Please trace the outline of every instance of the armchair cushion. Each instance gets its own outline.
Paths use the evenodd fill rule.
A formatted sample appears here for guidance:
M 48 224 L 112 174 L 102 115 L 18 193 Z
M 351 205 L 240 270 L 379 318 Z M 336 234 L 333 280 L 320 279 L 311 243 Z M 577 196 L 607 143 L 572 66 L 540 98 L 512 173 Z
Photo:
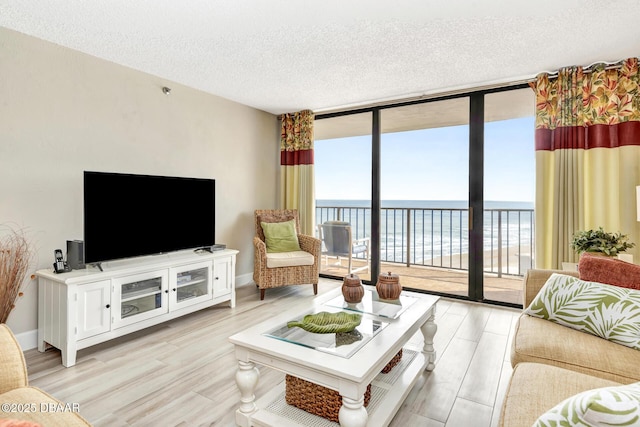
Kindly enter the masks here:
M 301 250 L 296 231 L 294 220 L 288 220 L 290 221 L 269 223 L 265 222 L 260 223 L 264 233 L 267 253 L 277 253 L 299 251 Z
M 267 268 L 291 267 L 298 266 L 310 266 L 314 264 L 315 260 L 314 256 L 307 252 L 298 250 L 298 251 L 271 253 L 267 253 L 266 257 L 267 259 Z

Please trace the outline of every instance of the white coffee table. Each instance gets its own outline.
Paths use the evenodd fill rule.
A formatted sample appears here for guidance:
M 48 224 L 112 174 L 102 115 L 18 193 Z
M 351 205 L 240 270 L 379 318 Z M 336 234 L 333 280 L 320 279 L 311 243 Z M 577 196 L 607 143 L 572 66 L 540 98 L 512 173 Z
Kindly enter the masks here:
M 305 311 L 295 310 L 284 312 L 230 337 L 229 341 L 234 344 L 238 367 L 236 374 L 236 382 L 241 394 L 240 405 L 236 412 L 236 424 L 243 427 L 256 426 L 284 426 L 324 425 L 331 426 L 336 424 L 307 413 L 284 403 L 284 383 L 256 401 L 254 391 L 259 379 L 259 372 L 255 364 L 266 366 L 340 392 L 343 404 L 339 412 L 340 425 L 344 427 L 387 426 L 421 374 L 425 370 L 433 370 L 436 355 L 432 342 L 437 329 L 434 321 L 436 305 L 439 297 L 403 291 L 401 299 L 403 306 L 400 314 L 393 318 L 399 307 L 388 307 L 381 310 L 379 302 L 364 308 L 355 306 L 355 310 L 374 311 L 385 314 L 390 317 L 383 317 L 363 312 L 363 325 L 382 324 L 381 329 L 352 354 L 348 357 L 332 354 L 333 349 L 318 350 L 278 339 L 268 335 L 291 320 L 301 319 L 306 313 L 324 311 L 354 311 L 342 309 L 336 302 L 342 302 L 340 288 L 315 299 L 312 307 Z M 403 348 L 403 358 L 390 374 L 380 374 L 381 369 Z M 419 348 L 404 347 L 419 328 L 425 340 Z M 367 408 L 363 407 L 365 390 L 372 383 L 372 398 Z M 369 300 L 378 298 L 373 287 L 365 286 Z

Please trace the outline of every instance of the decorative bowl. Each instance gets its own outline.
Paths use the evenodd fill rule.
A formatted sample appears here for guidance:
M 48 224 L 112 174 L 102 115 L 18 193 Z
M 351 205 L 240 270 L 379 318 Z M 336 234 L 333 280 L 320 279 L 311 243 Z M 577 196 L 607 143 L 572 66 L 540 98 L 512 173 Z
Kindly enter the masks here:
M 352 332 L 361 322 L 362 317 L 360 314 L 341 312 L 334 313 L 326 312 L 319 312 L 319 313 L 307 315 L 300 321 L 291 321 L 287 323 L 288 328 L 299 327 L 309 332 L 322 334 L 333 333 Z

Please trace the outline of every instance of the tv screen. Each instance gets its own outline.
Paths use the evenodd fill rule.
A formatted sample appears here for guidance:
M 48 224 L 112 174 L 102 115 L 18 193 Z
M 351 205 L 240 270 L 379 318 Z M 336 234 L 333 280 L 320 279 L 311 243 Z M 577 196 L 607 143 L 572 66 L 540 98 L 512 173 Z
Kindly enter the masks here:
M 96 172 L 84 171 L 84 246 L 86 263 L 94 263 L 125 258 L 210 246 L 214 244 L 215 224 L 215 180 L 209 179 Z

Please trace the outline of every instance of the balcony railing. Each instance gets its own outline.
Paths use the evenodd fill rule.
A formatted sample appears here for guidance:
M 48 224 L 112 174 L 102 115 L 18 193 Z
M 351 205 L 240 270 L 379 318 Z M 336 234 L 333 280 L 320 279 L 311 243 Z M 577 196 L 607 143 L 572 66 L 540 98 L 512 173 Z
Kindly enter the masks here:
M 463 270 L 468 270 L 468 209 L 434 208 L 403 208 L 386 207 L 381 209 L 380 258 L 382 262 L 405 264 L 407 267 L 416 266 L 424 266 Z M 484 272 L 499 275 L 522 275 L 533 266 L 534 242 L 534 209 L 484 209 L 483 249 L 484 253 Z M 316 223 L 336 220 L 350 222 L 355 238 L 370 237 L 371 209 L 362 207 L 325 206 L 316 208 Z

